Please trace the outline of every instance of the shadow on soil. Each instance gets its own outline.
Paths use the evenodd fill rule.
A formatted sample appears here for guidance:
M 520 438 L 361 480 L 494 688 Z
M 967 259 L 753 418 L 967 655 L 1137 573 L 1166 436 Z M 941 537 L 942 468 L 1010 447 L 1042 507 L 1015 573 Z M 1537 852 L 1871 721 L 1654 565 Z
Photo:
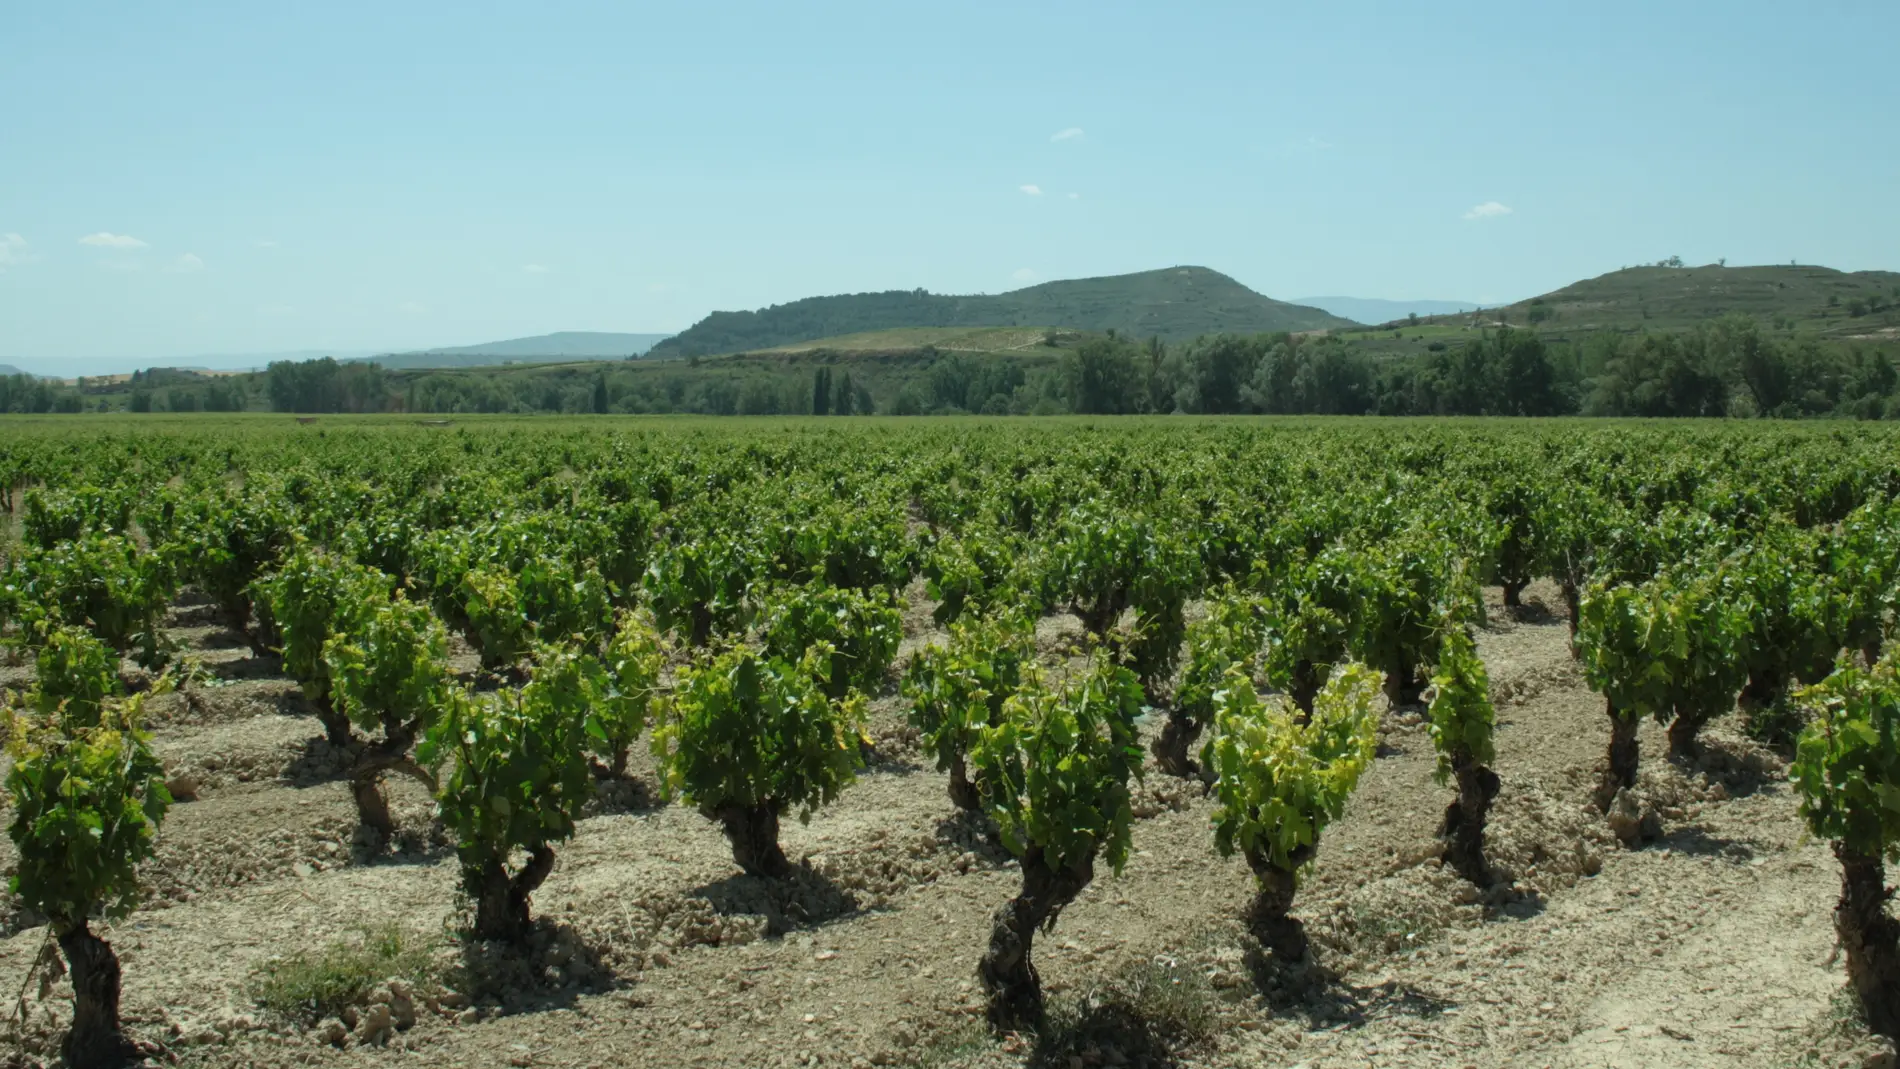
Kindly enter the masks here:
M 1074 1066 L 1122 1066 L 1167 1069 L 1181 1065 L 1183 1054 L 1208 1041 L 1220 1027 L 1219 995 L 1198 968 L 1160 956 L 1121 970 L 1104 984 L 1076 998 L 1057 1001 L 1038 1033 L 1027 1063 L 1034 1068 L 1069 1069 Z
M 1747 841 L 1711 835 L 1695 825 L 1682 825 L 1671 830 L 1662 837 L 1643 843 L 1642 850 L 1665 849 L 1693 856 L 1718 858 L 1743 865 L 1757 856 L 1757 845 Z
M 1244 958 L 1259 994 L 1277 1014 L 1298 1018 L 1310 1029 L 1346 1026 L 1355 1029 L 1378 1017 L 1435 1017 L 1456 1004 L 1391 980 L 1382 985 L 1360 987 L 1344 983 L 1336 973 L 1311 957 L 1297 962 L 1288 962 L 1256 946 L 1249 948 Z
M 526 943 L 520 946 L 476 939 L 465 932 L 460 942 L 460 961 L 448 978 L 449 984 L 490 1014 L 512 1015 L 573 1008 L 582 996 L 602 993 L 623 985 L 598 948 L 589 945 L 574 928 L 540 917 Z
M 983 867 L 993 870 L 1004 868 L 1013 860 L 1013 856 L 1001 842 L 994 829 L 982 814 L 963 810 L 958 810 L 937 822 L 935 830 L 938 841 L 952 845 L 974 854 Z
M 777 936 L 801 928 L 816 927 L 859 912 L 861 908 L 855 896 L 801 861 L 785 879 L 774 880 L 738 874 L 687 891 L 687 896 L 706 900 L 716 913 L 725 916 L 765 916 L 768 936 Z
M 616 776 L 596 770 L 594 795 L 583 806 L 583 817 L 607 815 L 643 815 L 659 810 L 667 804 L 645 781 L 633 776 Z

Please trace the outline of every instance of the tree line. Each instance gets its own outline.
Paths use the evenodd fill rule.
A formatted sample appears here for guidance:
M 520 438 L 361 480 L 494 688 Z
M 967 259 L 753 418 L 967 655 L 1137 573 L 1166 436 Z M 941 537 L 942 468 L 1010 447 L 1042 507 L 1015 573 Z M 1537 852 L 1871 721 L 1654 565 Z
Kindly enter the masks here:
M 1562 340 L 1503 325 L 1462 343 L 1435 342 L 1418 355 L 1383 354 L 1330 334 L 1209 335 L 1179 345 L 1109 333 L 1034 358 L 925 349 L 870 359 L 832 353 L 790 358 L 634 362 L 599 368 L 410 372 L 330 359 L 273 363 L 262 376 L 186 382 L 152 372 L 131 386 L 131 411 L 242 411 L 258 395 L 275 411 L 307 413 L 492 413 L 782 415 L 1284 414 L 1671 417 L 1900 418 L 1900 371 L 1884 347 L 1772 338 L 1747 318 L 1733 317 L 1683 332 L 1597 335 Z M 74 388 L 18 376 L 0 380 L 0 412 L 76 412 L 92 406 Z

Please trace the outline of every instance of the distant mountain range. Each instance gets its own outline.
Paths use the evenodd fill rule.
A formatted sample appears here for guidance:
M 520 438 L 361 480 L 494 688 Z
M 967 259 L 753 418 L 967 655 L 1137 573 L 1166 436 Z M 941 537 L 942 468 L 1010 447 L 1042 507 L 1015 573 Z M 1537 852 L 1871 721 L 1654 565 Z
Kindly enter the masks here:
M 1377 325 L 1405 318 L 1411 313 L 1421 317 L 1470 311 L 1485 307 L 1478 301 L 1425 300 L 1410 301 L 1338 296 L 1296 298 L 1293 303 L 1319 308 L 1334 315 L 1369 325 Z
M 900 328 L 935 327 L 1044 327 L 1099 331 L 1112 329 L 1134 336 L 1179 340 L 1212 333 L 1251 333 L 1349 328 L 1358 324 L 1320 309 L 1271 299 L 1218 272 L 1199 266 L 1179 266 L 1134 274 L 1049 282 L 997 295 L 950 296 L 918 290 L 812 297 L 755 311 L 714 312 L 684 332 L 652 347 L 652 358 L 703 356 L 782 347 L 816 339 Z
M 673 335 L 564 331 L 550 334 L 463 346 L 376 355 L 366 359 L 393 369 L 446 368 L 484 366 L 506 363 L 540 363 L 625 358 L 642 355 Z

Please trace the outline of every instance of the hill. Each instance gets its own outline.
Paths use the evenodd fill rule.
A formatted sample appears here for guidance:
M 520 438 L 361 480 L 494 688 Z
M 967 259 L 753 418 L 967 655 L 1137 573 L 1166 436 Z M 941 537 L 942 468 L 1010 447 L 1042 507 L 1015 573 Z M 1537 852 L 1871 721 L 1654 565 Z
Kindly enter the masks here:
M 1422 317 L 1472 311 L 1485 306 L 1478 301 L 1425 300 L 1409 301 L 1339 296 L 1294 298 L 1294 303 L 1320 309 L 1337 316 L 1370 325 L 1382 324 L 1406 318 L 1410 313 Z
M 654 345 L 671 335 L 564 331 L 550 334 L 463 346 L 379 355 L 367 359 L 391 369 L 470 367 L 487 366 L 509 362 L 531 363 L 564 362 L 579 359 L 622 359 L 647 353 Z
M 38 377 L 12 364 L 0 364 L 0 377 L 7 377 L 25 375 L 32 377 Z
M 1900 304 L 1900 273 L 1880 271 L 1846 272 L 1818 266 L 1786 265 L 1744 267 L 1659 265 L 1627 268 L 1576 283 L 1502 309 L 1511 324 L 1536 323 L 1564 329 L 1665 329 L 1682 327 L 1732 314 L 1748 315 L 1766 325 L 1833 335 L 1875 334 L 1892 325 L 1894 307 Z
M 906 352 L 931 348 L 947 352 L 1004 352 L 1046 347 L 1052 330 L 1042 327 L 910 327 L 866 332 L 818 339 L 751 352 L 762 355 L 779 355 L 822 351 L 839 353 Z
M 676 337 L 654 346 L 651 357 L 685 357 L 780 348 L 814 340 L 901 328 L 1043 327 L 1101 331 L 1112 329 L 1135 336 L 1180 340 L 1207 333 L 1249 333 L 1335 329 L 1356 325 L 1322 310 L 1279 301 L 1258 294 L 1225 275 L 1203 267 L 1183 266 L 1135 274 L 1050 282 L 998 295 L 943 296 L 920 290 L 814 297 L 755 311 L 715 312 Z

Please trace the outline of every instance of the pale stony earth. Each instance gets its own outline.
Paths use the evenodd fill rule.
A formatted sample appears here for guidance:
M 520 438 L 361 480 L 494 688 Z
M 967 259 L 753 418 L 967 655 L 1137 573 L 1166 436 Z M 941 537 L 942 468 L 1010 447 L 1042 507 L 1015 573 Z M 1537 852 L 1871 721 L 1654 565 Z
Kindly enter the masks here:
M 1312 960 L 1292 968 L 1262 957 L 1237 920 L 1251 890 L 1245 863 L 1216 856 L 1200 788 L 1148 769 L 1127 869 L 1099 876 L 1035 949 L 1055 1015 L 1045 1037 L 988 1037 L 973 974 L 995 909 L 1018 885 L 1013 863 L 949 805 L 944 779 L 916 748 L 893 690 L 873 705 L 878 760 L 838 802 L 783 832 L 788 855 L 808 867 L 788 889 L 741 877 L 717 828 L 690 809 L 658 803 L 641 785 L 617 784 L 567 845 L 533 905 L 546 927 L 531 964 L 461 952 L 456 865 L 418 785 L 392 783 L 402 836 L 372 858 L 356 840 L 349 795 L 296 687 L 191 604 L 173 613 L 174 636 L 206 669 L 198 682 L 153 703 L 155 739 L 169 771 L 195 780 L 198 798 L 173 808 L 148 871 L 151 901 L 107 933 L 125 965 L 125 1010 L 132 1029 L 183 1066 L 1247 1066 L 1650 1067 L 1891 1065 L 1892 1050 L 1854 1025 L 1829 920 L 1839 878 L 1827 846 L 1804 837 L 1780 758 L 1719 722 L 1706 768 L 1683 770 L 1664 763 L 1661 730 L 1645 727 L 1643 800 L 1661 819 L 1663 836 L 1629 850 L 1587 804 L 1608 722 L 1572 664 L 1556 591 L 1537 586 L 1516 620 L 1496 607 L 1479 641 L 1499 705 L 1500 796 L 1491 823 L 1491 858 L 1516 881 L 1485 896 L 1438 865 L 1432 831 L 1450 793 L 1432 782 L 1433 753 L 1416 708 L 1391 711 L 1381 752 L 1342 821 L 1329 828 L 1295 907 L 1315 940 Z M 417 991 L 418 1022 L 386 1042 L 330 1044 L 319 1027 L 272 1017 L 250 994 L 273 960 L 393 922 L 435 945 L 442 978 Z M 0 1034 L 0 1067 L 53 1064 L 68 990 L 25 986 L 24 1019 Z M 13 904 L 0 909 L 0 989 L 19 990 L 47 934 Z M 1078 636 L 1066 616 L 1044 625 L 1043 642 L 1057 648 Z M 928 612 L 914 606 L 906 646 L 930 640 Z M 28 670 L 13 667 L 0 682 L 20 687 Z M 651 767 L 636 758 L 634 775 L 650 788 Z

